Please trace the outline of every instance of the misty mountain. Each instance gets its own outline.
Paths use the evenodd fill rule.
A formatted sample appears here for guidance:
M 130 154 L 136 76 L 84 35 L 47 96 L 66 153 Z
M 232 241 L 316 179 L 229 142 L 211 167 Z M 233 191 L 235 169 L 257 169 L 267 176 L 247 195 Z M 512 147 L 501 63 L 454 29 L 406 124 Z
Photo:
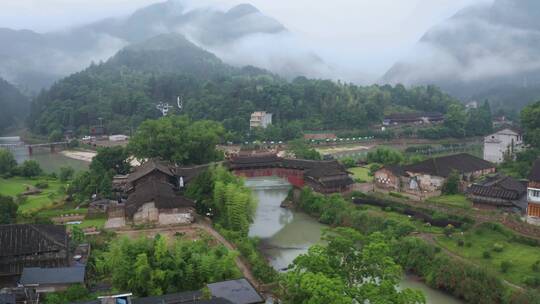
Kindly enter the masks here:
M 458 12 L 455 16 L 431 29 L 423 36 L 410 56 L 395 64 L 383 77 L 384 82 L 410 85 L 434 83 L 452 94 L 465 100 L 480 100 L 489 99 L 495 106 L 510 109 L 540 99 L 540 32 L 540 2 L 536 0 L 496 0 L 492 3 L 473 6 Z
M 103 118 L 110 130 L 125 130 L 132 126 L 136 126 L 145 119 L 158 117 L 160 113 L 155 108 L 156 103 L 163 101 L 176 105 L 176 96 L 181 95 L 187 99 L 205 83 L 235 77 L 251 78 L 260 76 L 266 79 L 279 79 L 267 71 L 249 66 L 241 68 L 234 67 L 222 62 L 219 58 L 192 43 L 180 34 L 162 34 L 143 41 L 127 46 L 105 62 L 91 65 L 83 71 L 75 73 L 58 81 L 47 90 L 42 91 L 33 101 L 28 124 L 35 133 L 49 134 L 53 131 L 63 131 L 70 129 L 86 134 L 88 126 L 95 125 L 99 117 Z
M 58 79 L 83 69 L 92 63 L 106 60 L 124 47 L 162 34 L 178 33 L 183 35 L 192 42 L 216 54 L 227 62 L 236 66 L 252 65 L 259 66 L 292 77 L 299 75 L 312 73 L 325 64 L 314 54 L 296 47 L 294 52 L 287 47 L 294 39 L 283 25 L 274 19 L 263 14 L 252 5 L 242 4 L 234 7 L 227 11 L 221 11 L 209 8 L 189 9 L 179 0 L 170 0 L 141 8 L 125 18 L 110 18 L 94 23 L 67 30 L 42 34 L 26 30 L 17 31 L 9 29 L 0 29 L 0 76 L 17 85 L 25 91 L 34 92 L 49 86 Z
M 7 128 L 11 127 L 16 123 L 18 119 L 24 118 L 27 114 L 29 109 L 30 103 L 27 97 L 23 96 L 19 90 L 12 85 L 6 81 L 0 78 L 0 134 Z

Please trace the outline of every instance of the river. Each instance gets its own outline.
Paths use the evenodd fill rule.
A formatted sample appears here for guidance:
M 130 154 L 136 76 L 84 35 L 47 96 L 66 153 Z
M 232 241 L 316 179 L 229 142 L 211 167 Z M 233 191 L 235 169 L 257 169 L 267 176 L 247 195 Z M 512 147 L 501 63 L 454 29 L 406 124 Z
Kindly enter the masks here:
M 79 171 L 87 169 L 89 164 L 84 161 L 69 158 L 60 153 L 51 153 L 48 147 L 33 148 L 33 152 L 30 156 L 27 149 L 23 144 L 19 137 L 0 137 L 0 144 L 19 145 L 21 146 L 11 147 L 9 149 L 13 154 L 16 160 L 19 164 L 28 159 L 36 160 L 40 165 L 44 172 L 49 173 L 58 172 L 60 167 L 65 166 L 69 166 L 74 167 L 75 171 Z
M 328 226 L 319 223 L 311 217 L 303 213 L 281 208 L 280 204 L 286 197 L 291 185 L 282 178 L 252 178 L 246 180 L 246 185 L 251 188 L 258 201 L 258 205 L 254 220 L 249 232 L 250 236 L 258 236 L 261 240 L 261 249 L 273 267 L 278 270 L 284 269 L 299 255 L 305 253 L 311 245 L 320 243 L 322 230 Z M 426 297 L 428 304 L 461 304 L 464 303 L 448 295 L 430 287 L 410 276 L 405 276 L 399 287 L 421 290 Z

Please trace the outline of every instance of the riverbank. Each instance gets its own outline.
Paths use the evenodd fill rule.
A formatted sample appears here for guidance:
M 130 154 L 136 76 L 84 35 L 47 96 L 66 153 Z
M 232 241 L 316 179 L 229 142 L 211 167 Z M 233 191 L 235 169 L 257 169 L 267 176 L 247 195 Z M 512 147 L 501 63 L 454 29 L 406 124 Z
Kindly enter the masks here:
M 525 273 L 524 267 L 531 267 L 532 261 L 526 261 L 522 268 L 517 267 L 511 262 L 505 261 L 511 266 L 502 271 L 497 263 L 508 257 L 498 252 L 493 252 L 493 239 L 474 243 L 470 240 L 464 239 L 471 225 L 463 225 L 461 232 L 454 227 L 448 231 L 439 227 L 435 227 L 426 223 L 403 214 L 391 217 L 393 207 L 374 207 L 361 204 L 354 204 L 338 195 L 324 196 L 313 192 L 308 189 L 304 189 L 294 195 L 296 203 L 296 209 L 306 212 L 319 221 L 334 227 L 350 227 L 366 235 L 375 232 L 381 232 L 390 237 L 395 239 L 395 256 L 397 261 L 407 272 L 411 272 L 421 277 L 428 285 L 445 291 L 459 299 L 463 299 L 467 303 L 520 303 L 517 299 L 534 294 L 534 288 L 524 289 L 523 280 L 509 285 L 505 279 L 505 275 L 509 279 L 515 279 L 512 275 Z M 493 269 L 487 270 L 484 265 L 488 262 L 479 265 L 466 258 L 458 259 L 422 239 L 421 235 L 433 235 L 445 240 L 449 239 L 447 246 L 452 245 L 456 251 L 463 251 L 463 247 L 474 251 L 474 256 L 482 256 L 487 251 L 493 256 L 493 260 L 498 269 L 494 269 L 493 264 L 489 265 Z M 534 283 L 531 278 L 527 278 L 527 285 Z M 500 246 L 513 247 L 507 242 Z M 515 251 L 504 249 L 510 254 L 514 253 L 515 259 Z M 473 282 L 472 286 L 464 282 Z M 489 234 L 485 232 L 481 238 Z M 500 239 L 494 240 L 502 243 Z
M 90 163 L 97 153 L 92 151 L 71 150 L 64 150 L 60 152 L 60 153 L 66 157 L 77 160 L 88 162 Z

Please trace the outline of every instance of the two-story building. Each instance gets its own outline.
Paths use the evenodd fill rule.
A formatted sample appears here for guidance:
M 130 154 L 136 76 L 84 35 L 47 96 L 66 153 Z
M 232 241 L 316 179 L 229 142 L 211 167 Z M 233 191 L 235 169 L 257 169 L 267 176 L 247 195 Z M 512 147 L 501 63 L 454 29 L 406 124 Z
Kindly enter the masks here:
M 250 123 L 250 129 L 257 128 L 267 128 L 271 123 L 272 125 L 272 114 L 264 111 L 259 111 L 251 114 Z
M 516 152 L 518 152 L 522 147 L 523 143 L 523 139 L 522 135 L 520 131 L 512 128 L 505 128 L 501 130 L 489 135 L 484 138 L 484 154 L 483 159 L 495 163 L 502 163 L 506 157 L 513 158 Z
M 540 159 L 535 161 L 529 176 L 529 181 L 527 190 L 528 194 L 527 198 L 528 200 L 527 217 L 527 221 L 530 223 L 540 225 Z

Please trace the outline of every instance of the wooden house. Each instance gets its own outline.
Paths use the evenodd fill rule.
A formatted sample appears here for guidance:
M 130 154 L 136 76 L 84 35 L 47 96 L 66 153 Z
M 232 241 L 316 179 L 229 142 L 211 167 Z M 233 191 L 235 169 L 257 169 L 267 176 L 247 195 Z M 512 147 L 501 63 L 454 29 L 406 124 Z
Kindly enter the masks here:
M 65 226 L 38 224 L 12 224 L 8 225 L 0 225 L 0 277 L 18 277 L 23 271 L 24 267 L 64 267 L 69 265 L 69 240 Z
M 177 193 L 172 185 L 166 182 L 158 180 L 149 179 L 137 184 L 134 189 L 129 195 L 125 205 L 125 213 L 126 219 L 136 224 L 151 223 L 155 223 L 163 225 L 180 224 L 190 223 L 194 221 L 195 211 L 195 203 L 191 200 Z
M 469 199 L 471 199 L 475 207 L 485 209 L 502 209 L 510 211 L 514 211 L 520 213 L 524 213 L 527 208 L 527 200 L 526 198 L 527 188 L 525 184 L 511 177 L 502 175 L 496 175 L 494 176 L 488 177 L 481 181 L 470 185 L 466 192 Z

